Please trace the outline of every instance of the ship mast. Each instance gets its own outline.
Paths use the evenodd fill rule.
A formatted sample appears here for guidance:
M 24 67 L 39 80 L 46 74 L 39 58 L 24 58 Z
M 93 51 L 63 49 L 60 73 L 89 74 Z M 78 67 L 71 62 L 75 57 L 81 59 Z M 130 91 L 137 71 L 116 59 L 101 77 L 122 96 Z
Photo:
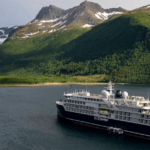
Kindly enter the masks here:
M 111 92 L 114 90 L 113 87 L 114 83 L 113 85 L 112 81 L 109 81 L 109 83 L 107 89 L 108 90 L 110 91 L 110 95 L 114 94 Z

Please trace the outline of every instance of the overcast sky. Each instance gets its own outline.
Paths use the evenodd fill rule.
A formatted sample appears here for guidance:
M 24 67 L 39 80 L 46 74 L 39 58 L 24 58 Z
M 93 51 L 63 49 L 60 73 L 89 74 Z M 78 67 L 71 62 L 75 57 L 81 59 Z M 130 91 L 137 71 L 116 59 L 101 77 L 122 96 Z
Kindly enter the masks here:
M 64 9 L 73 8 L 71 7 L 77 6 L 82 2 L 85 0 L 1 0 L 0 5 L 0 27 L 4 27 L 16 25 L 22 25 L 26 24 L 35 18 L 35 17 L 42 7 L 48 6 L 51 5 L 51 4 Z M 121 7 L 125 9 L 130 10 L 143 6 L 150 4 L 150 1 L 148 0 L 90 0 L 91 2 L 95 2 L 99 4 L 104 8 Z

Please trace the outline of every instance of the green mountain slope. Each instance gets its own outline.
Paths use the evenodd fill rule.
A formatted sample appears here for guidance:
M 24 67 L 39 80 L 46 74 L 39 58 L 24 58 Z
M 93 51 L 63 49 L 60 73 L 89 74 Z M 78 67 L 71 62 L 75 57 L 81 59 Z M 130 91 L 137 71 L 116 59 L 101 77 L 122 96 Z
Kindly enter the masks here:
M 121 16 L 112 20 L 110 20 L 94 28 L 90 31 L 82 36 L 66 45 L 62 48 L 62 51 L 65 52 L 61 57 L 61 59 L 64 58 L 71 58 L 69 59 L 77 62 L 80 61 L 92 60 L 104 57 L 108 55 L 111 55 L 115 53 L 122 53 L 126 50 L 134 48 L 137 42 L 141 42 L 141 43 L 148 40 L 146 37 L 147 34 L 149 34 L 150 22 L 150 18 L 149 14 L 145 13 L 135 13 L 137 14 L 123 15 Z
M 60 63 L 55 60 L 56 55 L 59 55 L 58 48 L 74 39 L 88 31 L 88 29 L 83 29 L 76 27 L 70 27 L 66 30 L 60 30 L 56 32 L 49 34 L 39 34 L 26 39 L 16 38 L 14 38 L 10 37 L 4 44 L 0 46 L 0 58 L 1 62 L 0 73 L 5 75 L 18 74 L 36 74 L 44 74 L 44 70 L 42 70 L 43 66 L 46 67 L 50 74 L 53 74 L 59 64 Z M 49 61 L 49 63 L 46 62 Z
M 65 62 L 69 64 L 64 67 L 61 71 L 61 73 L 71 73 L 75 72 L 76 75 L 80 74 L 84 75 L 89 74 L 103 74 L 103 73 L 107 74 L 116 82 L 127 82 L 146 83 L 150 83 L 150 22 L 150 15 L 145 12 L 138 12 L 138 13 L 122 15 L 119 17 L 110 20 L 94 28 L 82 36 L 67 44 L 61 48 L 62 54 L 58 59 L 63 60 L 69 59 Z M 71 63 L 75 61 L 77 63 Z
M 0 46 L 0 54 L 1 66 L 0 70 L 1 74 L 8 75 L 16 74 L 25 75 L 59 75 L 63 74 L 76 75 L 102 74 L 106 74 L 107 76 L 104 81 L 111 79 L 115 82 L 149 83 L 150 83 L 150 17 L 149 13 L 145 12 L 137 12 L 135 13 L 128 13 L 111 19 L 97 26 L 89 31 L 89 33 L 87 29 L 81 29 L 75 27 L 69 30 L 61 30 L 51 34 L 42 34 L 25 39 L 19 39 L 17 38 L 13 39 L 9 38 L 7 42 Z

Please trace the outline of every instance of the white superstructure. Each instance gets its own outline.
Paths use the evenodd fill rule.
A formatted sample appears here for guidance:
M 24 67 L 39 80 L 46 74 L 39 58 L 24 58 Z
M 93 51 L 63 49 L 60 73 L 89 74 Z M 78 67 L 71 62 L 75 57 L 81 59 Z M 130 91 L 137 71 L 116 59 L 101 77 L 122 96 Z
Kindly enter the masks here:
M 69 93 L 64 93 L 64 100 L 55 103 L 57 103 L 62 104 L 66 112 L 72 112 L 80 114 L 85 114 L 90 116 L 94 116 L 94 119 L 97 120 L 107 122 L 111 119 L 112 120 L 117 120 L 123 122 L 127 122 L 149 126 L 150 126 L 150 103 L 149 99 L 145 99 L 144 97 L 140 96 L 129 96 L 127 92 L 125 90 L 121 95 L 121 91 L 117 91 L 114 95 L 113 90 L 113 85 L 111 81 L 110 81 L 106 90 L 103 90 L 100 95 L 96 94 L 92 94 L 86 91 Z

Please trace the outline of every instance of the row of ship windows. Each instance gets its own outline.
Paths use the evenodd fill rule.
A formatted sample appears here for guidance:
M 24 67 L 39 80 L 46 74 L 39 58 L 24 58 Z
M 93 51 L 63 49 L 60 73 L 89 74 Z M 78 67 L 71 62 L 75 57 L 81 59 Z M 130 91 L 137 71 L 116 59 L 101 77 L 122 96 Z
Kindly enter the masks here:
M 95 113 L 93 111 L 89 111 L 78 109 L 66 107 L 66 110 L 69 111 L 80 113 L 82 113 L 92 115 Z
M 133 120 L 133 119 L 132 119 L 129 117 L 124 117 L 116 115 L 115 114 L 115 119 L 126 120 L 128 121 L 139 122 L 139 123 L 150 124 L 150 121 L 148 120 L 140 119 L 136 119 L 136 121 L 135 120 L 135 118 L 134 121 Z
M 80 108 L 88 110 L 94 110 L 94 107 L 84 106 L 71 104 L 64 104 L 65 106 L 75 108 Z
M 142 118 L 150 119 L 150 115 L 141 115 L 141 119 Z
M 66 102 L 79 104 L 84 104 L 85 106 L 85 102 L 73 100 L 64 100 L 65 104 Z M 100 107 L 103 105 L 99 104 L 99 108 Z
M 85 105 L 85 102 L 80 101 L 68 100 L 64 100 L 64 102 L 74 103 L 79 104 L 81 104 Z
M 73 98 L 86 100 L 93 101 L 103 102 L 103 100 L 101 99 L 95 99 L 91 98 L 79 97 L 75 97 Z M 67 98 L 72 98 L 69 96 L 64 96 Z
M 131 115 L 131 113 L 118 111 L 114 111 L 115 113 L 116 114 L 129 116 Z M 142 115 L 144 114 L 140 115 L 140 118 L 150 119 L 150 115 Z
M 120 119 L 130 121 L 130 117 L 124 117 L 116 115 L 115 114 L 115 119 Z
M 148 124 L 149 123 L 150 125 L 150 122 L 148 120 L 138 119 L 139 122 L 142 123 Z
M 132 113 L 118 111 L 115 111 L 114 110 L 115 114 L 124 115 L 130 116 L 131 114 Z
M 105 104 L 98 104 L 99 107 L 109 107 Z

